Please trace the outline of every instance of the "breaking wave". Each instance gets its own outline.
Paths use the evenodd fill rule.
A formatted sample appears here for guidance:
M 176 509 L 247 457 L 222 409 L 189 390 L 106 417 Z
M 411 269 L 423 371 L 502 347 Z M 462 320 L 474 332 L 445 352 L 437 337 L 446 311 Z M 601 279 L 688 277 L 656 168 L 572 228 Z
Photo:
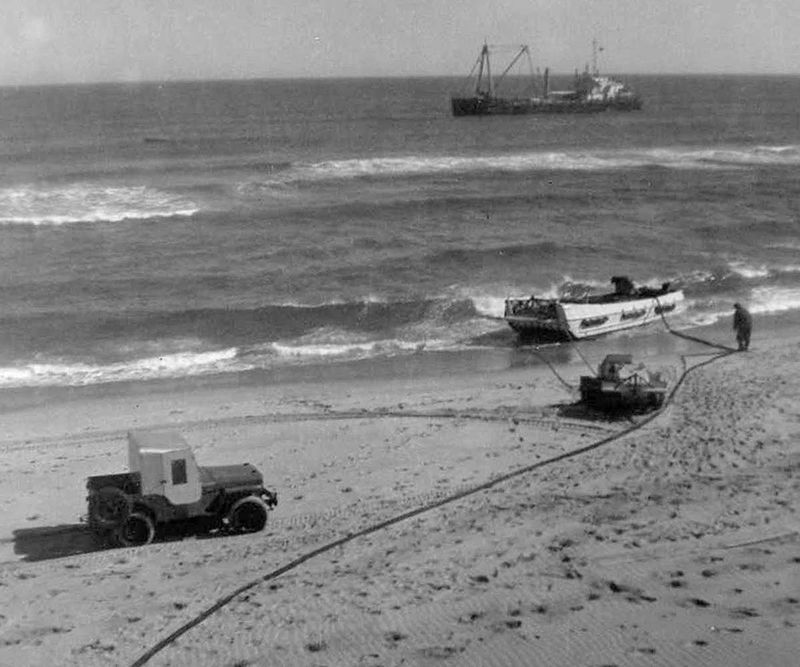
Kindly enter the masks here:
M 741 261 L 732 261 L 729 265 L 732 272 L 746 279 L 766 278 L 770 276 L 771 272 L 766 265 L 754 266 Z
M 403 301 L 383 300 L 376 295 L 360 301 L 334 301 L 317 305 L 298 303 L 236 309 L 232 308 L 155 312 L 52 313 L 0 319 L 8 339 L 25 343 L 12 354 L 7 349 L 0 365 L 0 388 L 93 385 L 117 382 L 163 380 L 405 356 L 482 348 L 513 348 L 513 334 L 502 319 L 506 297 L 534 294 L 544 297 L 608 290 L 609 283 L 565 275 L 547 284 L 486 285 L 474 288 L 460 287 L 448 295 Z M 686 296 L 685 309 L 672 320 L 677 328 L 710 325 L 729 316 L 733 301 L 742 300 L 754 314 L 776 314 L 800 310 L 800 291 L 794 279 L 776 284 L 763 275 L 786 267 L 765 268 L 732 262 L 715 269 L 676 276 L 674 284 L 684 289 Z M 661 284 L 661 277 L 654 277 L 639 284 Z M 62 344 L 65 339 L 72 341 L 68 353 Z
M 106 364 L 70 363 L 71 362 L 32 363 L 9 367 L 0 367 L 0 388 L 58 386 L 80 386 L 118 382 L 169 379 L 243 370 L 236 363 L 236 349 L 193 353 L 179 353 Z
M 378 157 L 336 160 L 294 165 L 259 184 L 275 186 L 281 184 L 367 177 L 408 177 L 441 174 L 461 174 L 490 171 L 508 172 L 549 171 L 605 171 L 655 167 L 692 170 L 735 169 L 763 165 L 792 166 L 800 164 L 800 146 L 753 146 L 749 147 L 731 147 L 727 149 L 695 147 L 679 148 L 632 148 L 609 150 L 532 152 L 489 156 L 418 156 Z M 243 189 L 258 186 L 251 183 L 242 185 Z
M 101 222 L 118 222 L 127 220 L 192 216 L 200 210 L 197 204 L 183 197 L 143 186 L 129 187 L 111 187 L 89 184 L 77 184 L 69 186 L 40 188 L 32 185 L 0 189 L 0 224 L 59 225 L 74 223 Z
M 765 286 L 756 288 L 752 292 L 749 301 L 749 309 L 754 313 L 778 313 L 800 309 L 800 288 L 778 287 Z

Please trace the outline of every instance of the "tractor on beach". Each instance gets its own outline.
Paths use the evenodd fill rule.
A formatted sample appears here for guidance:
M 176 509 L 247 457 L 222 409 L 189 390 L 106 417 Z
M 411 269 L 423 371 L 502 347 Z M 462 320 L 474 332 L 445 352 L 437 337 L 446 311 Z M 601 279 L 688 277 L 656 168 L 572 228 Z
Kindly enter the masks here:
M 582 404 L 607 413 L 618 412 L 644 412 L 660 408 L 663 404 L 667 393 L 667 382 L 657 373 L 650 373 L 642 365 L 626 373 L 625 367 L 633 364 L 631 354 L 608 354 L 601 363 L 596 376 L 581 376 L 580 381 L 580 392 Z

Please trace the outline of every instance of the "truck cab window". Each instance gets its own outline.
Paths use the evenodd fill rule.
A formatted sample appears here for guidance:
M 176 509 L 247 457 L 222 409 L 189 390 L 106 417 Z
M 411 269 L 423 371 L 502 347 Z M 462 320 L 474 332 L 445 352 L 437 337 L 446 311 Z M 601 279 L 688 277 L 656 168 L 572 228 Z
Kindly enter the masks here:
M 176 459 L 171 462 L 172 484 L 174 485 L 187 484 L 187 468 L 185 459 Z

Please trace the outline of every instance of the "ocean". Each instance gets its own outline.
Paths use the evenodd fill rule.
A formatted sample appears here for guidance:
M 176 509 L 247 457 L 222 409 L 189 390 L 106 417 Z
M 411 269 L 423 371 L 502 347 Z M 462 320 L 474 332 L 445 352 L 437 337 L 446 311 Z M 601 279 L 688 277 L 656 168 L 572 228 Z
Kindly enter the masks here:
M 734 300 L 747 304 L 756 317 L 756 331 L 800 321 L 800 113 L 800 77 L 625 76 L 645 102 L 642 112 L 453 118 L 448 98 L 463 82 L 448 78 L 147 83 L 3 88 L 0 98 L 0 389 L 88 387 L 189 380 L 237 383 L 255 374 L 263 380 L 379 372 L 441 368 L 448 358 L 491 359 L 495 367 L 519 361 L 520 344 L 501 318 L 505 297 L 610 289 L 611 275 L 629 275 L 638 285 L 671 282 L 685 290 L 688 305 L 672 322 L 684 330 L 718 326 L 733 342 L 728 323 Z M 645 328 L 625 336 L 652 336 Z

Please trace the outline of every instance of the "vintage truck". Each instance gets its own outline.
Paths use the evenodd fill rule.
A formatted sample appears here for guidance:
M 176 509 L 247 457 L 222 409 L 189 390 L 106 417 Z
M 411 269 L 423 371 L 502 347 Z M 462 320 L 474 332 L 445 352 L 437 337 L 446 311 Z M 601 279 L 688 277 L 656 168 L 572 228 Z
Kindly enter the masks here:
M 264 487 L 262 474 L 250 463 L 219 466 L 198 466 L 190 447 L 179 432 L 171 431 L 151 432 L 140 431 L 128 433 L 129 472 L 92 476 L 87 479 L 88 525 L 95 532 L 121 546 L 143 545 L 152 541 L 159 529 L 178 526 L 204 531 L 222 529 L 232 532 L 256 532 L 264 529 L 270 509 L 277 505 L 277 494 Z

